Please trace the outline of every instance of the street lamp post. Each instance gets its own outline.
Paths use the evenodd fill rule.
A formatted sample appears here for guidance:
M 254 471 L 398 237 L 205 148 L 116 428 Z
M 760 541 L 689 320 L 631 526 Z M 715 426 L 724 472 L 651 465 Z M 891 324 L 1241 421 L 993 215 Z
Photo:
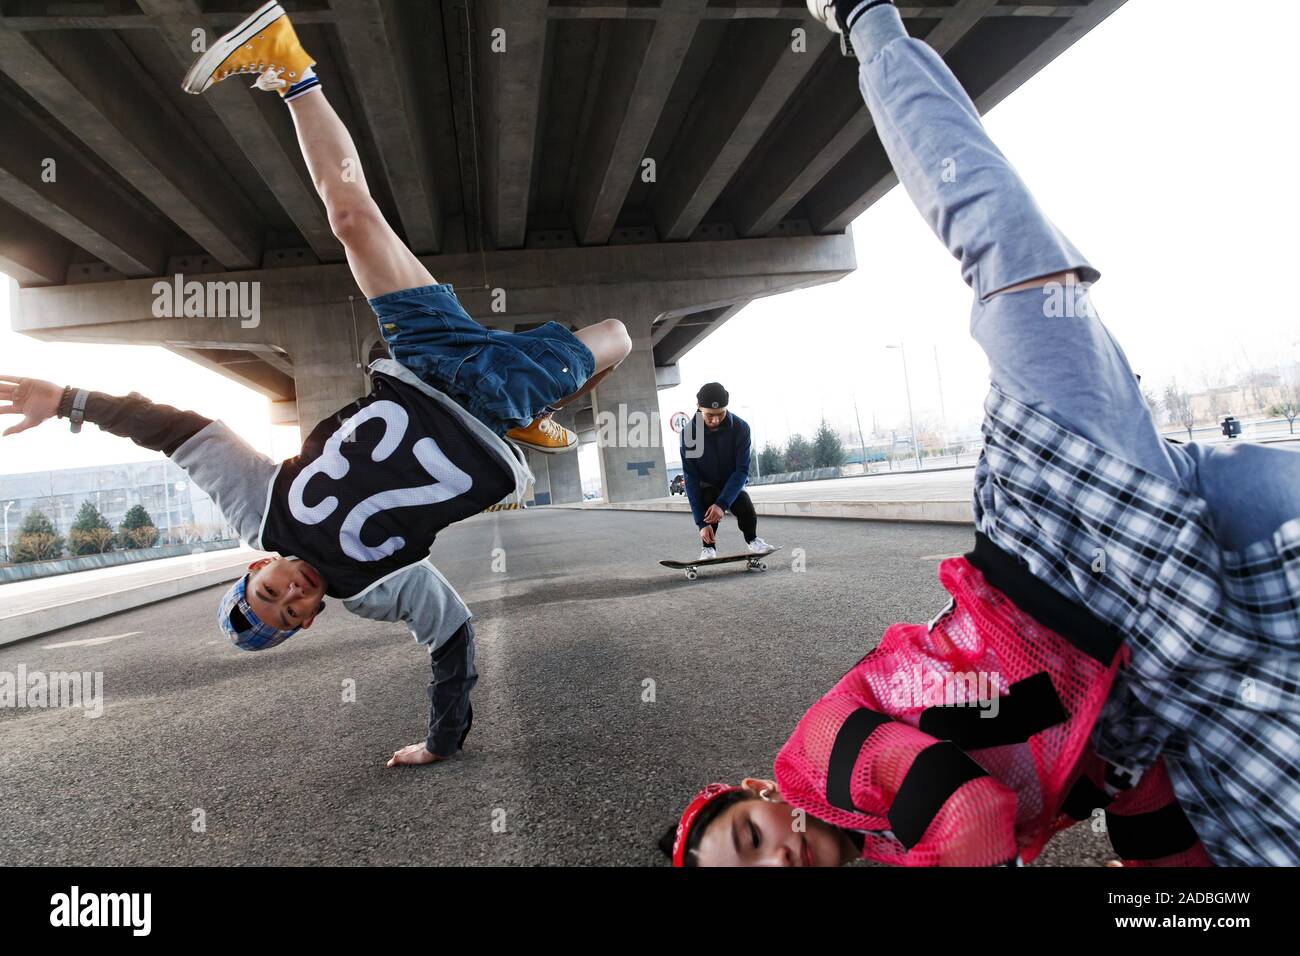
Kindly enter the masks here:
M 17 502 L 12 500 L 5 503 L 3 511 L 4 535 L 4 548 L 5 560 L 7 563 L 10 559 L 8 512 Z
M 941 410 L 942 436 L 942 441 L 945 446 L 949 443 L 948 432 L 948 428 L 946 416 L 946 407 L 943 390 L 942 377 L 937 348 L 937 344 L 934 347 L 934 355 Z
M 177 481 L 173 484 L 169 482 L 164 482 L 164 488 L 166 494 L 170 484 L 170 490 L 175 491 L 178 495 L 186 490 L 188 486 L 187 482 L 183 481 Z M 172 519 L 172 514 L 169 492 L 167 496 L 168 522 L 168 534 L 169 544 L 174 530 L 174 523 Z
M 905 389 L 907 397 L 912 444 L 916 465 L 918 472 L 922 468 L 915 426 L 910 388 L 910 381 L 908 373 L 904 344 L 900 343 L 885 346 L 889 349 L 897 349 L 901 352 L 905 381 Z
M 171 514 L 169 481 L 166 474 L 166 465 L 164 464 L 163 473 L 163 485 L 166 515 L 166 534 L 168 540 L 163 542 L 164 544 L 169 543 L 172 523 Z

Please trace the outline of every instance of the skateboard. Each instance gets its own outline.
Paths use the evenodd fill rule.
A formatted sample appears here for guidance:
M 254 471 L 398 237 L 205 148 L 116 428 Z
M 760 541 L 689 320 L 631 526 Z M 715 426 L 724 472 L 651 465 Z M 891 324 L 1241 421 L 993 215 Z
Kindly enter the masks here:
M 659 562 L 662 566 L 677 570 L 684 570 L 687 578 L 694 581 L 698 576 L 698 569 L 706 566 L 745 561 L 747 570 L 755 570 L 764 571 L 768 568 L 765 558 L 769 555 L 781 549 L 777 547 L 767 551 L 753 554 L 748 553 L 687 562 L 667 560 L 663 560 Z

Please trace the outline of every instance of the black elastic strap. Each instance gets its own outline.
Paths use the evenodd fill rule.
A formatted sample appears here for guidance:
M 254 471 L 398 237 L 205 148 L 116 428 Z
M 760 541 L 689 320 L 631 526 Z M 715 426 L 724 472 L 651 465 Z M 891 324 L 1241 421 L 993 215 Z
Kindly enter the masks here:
M 1198 837 L 1177 801 L 1173 801 L 1160 809 L 1146 813 L 1130 815 L 1107 814 L 1107 831 L 1113 848 L 1123 860 L 1153 860 L 1190 850 L 1198 841 Z
M 899 788 L 887 815 L 895 837 L 909 850 L 920 841 L 928 827 L 949 797 L 966 782 L 989 774 L 956 744 L 949 741 L 942 741 L 930 746 L 917 755 Z
M 1086 776 L 1081 776 L 1071 788 L 1062 804 L 1061 810 L 1073 820 L 1082 821 L 1090 818 L 1094 810 L 1106 807 L 1115 799 Z
M 1111 664 L 1123 641 L 1123 637 L 1118 630 L 1102 621 L 1085 608 L 1068 599 L 1034 576 L 1027 566 L 1016 557 L 999 548 L 984 534 L 977 531 L 975 549 L 965 555 L 966 559 L 980 571 L 989 583 L 1040 624 L 1058 634 L 1077 649 L 1106 666 Z
M 252 628 L 251 624 L 238 606 L 232 606 L 229 616 L 229 621 L 237 634 L 242 634 Z
M 868 736 L 878 727 L 891 720 L 887 715 L 865 708 L 858 708 L 849 714 L 837 733 L 831 752 L 827 773 L 826 798 L 830 805 L 849 812 L 860 812 L 853 801 L 851 788 L 853 771 L 859 753 Z
M 965 750 L 971 750 L 1022 743 L 1034 735 L 1068 720 L 1070 716 L 1047 673 L 1040 672 L 1012 684 L 1008 694 L 998 698 L 996 715 L 974 699 L 961 704 L 930 707 L 921 712 L 918 729 L 936 738 L 952 741 Z M 956 680 L 962 675 L 958 674 L 951 679 Z

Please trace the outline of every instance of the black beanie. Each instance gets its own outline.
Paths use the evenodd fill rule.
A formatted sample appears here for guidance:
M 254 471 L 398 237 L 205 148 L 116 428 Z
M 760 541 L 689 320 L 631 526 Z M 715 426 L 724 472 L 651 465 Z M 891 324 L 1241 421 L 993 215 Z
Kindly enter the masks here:
M 729 395 L 726 389 L 720 384 L 716 382 L 705 384 L 697 393 L 697 403 L 700 407 L 716 409 L 726 407 L 729 401 Z

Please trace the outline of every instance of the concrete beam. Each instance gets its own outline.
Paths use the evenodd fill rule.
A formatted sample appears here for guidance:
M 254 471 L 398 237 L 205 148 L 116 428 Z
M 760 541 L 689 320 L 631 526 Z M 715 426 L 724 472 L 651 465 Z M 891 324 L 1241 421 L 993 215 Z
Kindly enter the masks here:
M 53 285 L 65 282 L 74 247 L 61 236 L 4 202 L 0 202 L 0 271 L 11 277 L 23 286 Z
M 663 171 L 667 179 L 655 195 L 654 215 L 661 240 L 688 240 L 778 115 L 795 94 L 822 54 L 830 45 L 834 35 L 809 19 L 799 24 L 805 31 L 806 49 L 793 50 L 792 29 L 786 25 L 773 26 L 767 21 L 750 21 L 735 28 L 728 45 L 716 61 L 703 85 L 703 90 L 676 140 L 677 146 Z
M 482 87 L 484 124 L 483 135 L 485 170 L 484 181 L 486 222 L 498 248 L 519 248 L 524 246 L 541 102 L 544 59 L 546 49 L 548 0 L 510 0 L 508 14 L 503 0 L 481 0 L 475 5 L 478 13 L 478 76 Z M 494 52 L 492 30 L 504 29 L 505 51 Z
M 137 30 L 152 29 L 156 26 L 149 16 L 136 13 L 123 14 L 60 14 L 38 15 L 9 15 L 0 20 L 0 30 L 15 32 L 41 32 L 58 30 L 99 31 Z M 293 21 L 299 25 L 323 23 L 333 23 L 335 18 L 331 11 L 322 10 L 292 12 Z M 209 19 L 213 25 L 224 31 L 237 25 L 247 17 L 249 11 L 237 12 L 211 12 Z
M 736 0 L 734 4 L 711 6 L 702 13 L 701 18 L 708 20 L 780 19 L 798 20 L 807 17 L 805 6 L 799 2 L 787 3 L 757 0 L 746 2 Z M 626 3 L 603 3 L 585 2 L 581 5 L 555 5 L 546 12 L 550 19 L 583 19 L 648 20 L 657 18 L 662 14 L 656 6 L 631 6 Z M 1027 3 L 996 8 L 991 16 L 1069 17 L 1078 7 L 1059 3 Z M 902 16 L 910 18 L 939 18 L 952 11 L 951 5 L 919 4 L 899 3 L 898 7 Z
M 166 100 L 154 93 L 153 83 L 118 37 L 108 33 L 77 34 L 53 33 L 35 36 L 0 29 L 0 69 L 92 151 L 226 268 L 247 268 L 259 262 L 259 244 L 256 220 L 227 174 L 211 158 L 203 144 Z
M 379 156 L 380 174 L 386 179 L 398 210 L 407 243 L 418 255 L 439 251 L 442 244 L 442 221 L 435 190 L 422 176 L 423 165 L 414 137 L 417 124 L 404 96 L 407 79 L 399 72 L 397 50 L 402 40 L 390 30 L 391 0 L 329 0 L 337 21 L 339 39 L 360 100 L 359 109 L 368 125 Z
M 635 176 L 640 174 L 644 151 L 653 134 L 707 4 L 707 0 L 664 0 L 647 41 L 641 32 L 621 31 L 614 39 L 605 74 L 601 78 L 602 90 L 596 114 L 597 120 L 583 151 L 584 157 L 574 204 L 575 230 L 581 243 L 588 245 L 607 243 Z
M 331 231 L 324 209 L 312 185 L 296 142 L 284 142 L 270 126 L 253 97 L 268 94 L 250 92 L 246 83 L 232 82 L 220 83 L 203 95 L 203 100 L 215 113 L 317 257 L 323 261 L 341 261 L 345 258 L 342 246 Z M 192 30 L 201 28 L 210 44 L 223 32 L 202 11 L 197 0 L 137 0 L 139 6 L 157 28 L 165 43 L 173 53 L 179 70 L 187 70 L 196 55 L 192 50 Z
M 232 350 L 217 350 L 189 347 L 185 344 L 162 343 L 168 350 L 255 391 L 274 401 L 287 401 L 296 398 L 294 379 L 262 361 L 259 355 L 249 352 L 236 352 Z
M 0 137 L 0 198 L 125 275 L 133 277 L 157 274 L 165 264 L 168 236 L 148 226 L 136 206 L 102 183 L 100 173 L 84 161 L 79 149 L 43 129 L 38 119 L 19 101 L 0 90 L 0 107 L 7 119 L 6 134 Z
M 68 14 L 7 16 L 0 27 L 14 32 L 38 32 L 58 30 L 127 30 L 150 29 L 152 25 L 148 17 L 138 14 Z M 776 19 L 797 20 L 807 16 L 801 4 L 776 4 L 754 0 L 754 2 L 738 2 L 733 6 L 708 7 L 702 14 L 702 19 Z M 547 11 L 547 19 L 655 19 L 660 12 L 654 7 L 630 7 L 624 2 L 576 6 L 552 6 Z M 1071 16 L 1078 7 L 1059 3 L 1029 3 L 997 8 L 991 16 L 1022 16 L 1043 18 Z M 336 23 L 336 18 L 332 10 L 297 10 L 292 12 L 293 21 L 298 25 Z M 951 9 L 947 5 L 899 4 L 900 12 L 906 17 L 940 17 Z M 246 12 L 214 12 L 207 15 L 212 24 L 224 30 L 233 27 L 245 18 Z
M 601 306 L 587 307 L 591 296 L 606 297 L 603 318 L 617 315 L 627 290 L 653 289 L 656 314 L 680 310 L 694 311 L 836 280 L 857 268 L 852 237 L 847 235 L 531 250 L 429 257 L 423 260 L 442 281 L 453 283 L 467 311 L 485 324 L 494 325 L 490 291 L 479 288 L 485 257 L 491 274 L 504 277 L 508 310 L 500 319 L 510 325 L 521 315 L 555 316 L 600 311 Z M 164 320 L 152 316 L 153 278 L 21 290 L 14 330 L 45 337 L 78 340 L 110 330 L 124 338 L 137 323 L 146 337 L 166 329 L 161 341 L 222 340 L 239 349 L 253 344 L 276 345 L 294 358 L 295 371 L 300 374 L 294 354 L 300 340 L 284 335 L 279 317 L 304 311 L 348 309 L 348 297 L 353 295 L 357 325 L 372 322 L 347 265 L 323 265 L 213 274 L 213 281 L 258 283 L 262 321 L 259 327 L 245 330 L 236 319 L 197 318 Z M 188 275 L 186 280 L 205 281 L 204 276 Z
M 1049 39 L 1034 46 L 1031 53 L 1010 69 L 988 89 L 973 99 L 980 114 L 986 113 L 1121 6 L 1126 0 L 1094 0 L 1089 6 L 1067 8 L 1074 13 Z M 810 191 L 806 202 L 814 231 L 842 231 L 866 209 L 897 183 L 897 176 L 891 173 L 865 190 L 845 190 L 843 177 L 833 176 Z M 958 9 L 933 32 L 940 36 L 927 38 L 927 42 L 940 42 L 949 48 L 956 45 L 964 34 L 979 21 L 974 7 L 963 17 L 957 17 Z
M 754 182 L 748 183 L 732 209 L 737 233 L 749 237 L 766 236 L 873 130 L 875 124 L 850 79 L 857 73 L 857 60 L 836 55 L 824 68 L 835 76 L 836 97 L 823 103 L 817 113 L 809 116 L 798 137 L 789 137 L 782 154 L 773 156 L 763 165 L 756 165 Z M 996 7 L 998 0 L 960 0 L 956 6 L 945 9 L 943 20 L 926 39 L 942 57 L 984 16 Z M 840 231 L 828 227 L 823 231 Z
M 983 113 L 994 107 L 1121 7 L 1128 0 L 1092 0 L 1087 7 L 1066 7 L 1055 15 L 1069 18 L 1070 22 L 1060 28 L 1046 41 L 1038 46 L 1013 69 L 996 81 L 978 98 L 977 104 Z
M 712 319 L 699 327 L 698 333 L 688 339 L 684 337 L 682 343 L 655 349 L 655 363 L 662 365 L 674 365 L 693 348 L 723 325 L 727 321 L 749 304 L 749 299 L 732 305 L 722 310 Z

